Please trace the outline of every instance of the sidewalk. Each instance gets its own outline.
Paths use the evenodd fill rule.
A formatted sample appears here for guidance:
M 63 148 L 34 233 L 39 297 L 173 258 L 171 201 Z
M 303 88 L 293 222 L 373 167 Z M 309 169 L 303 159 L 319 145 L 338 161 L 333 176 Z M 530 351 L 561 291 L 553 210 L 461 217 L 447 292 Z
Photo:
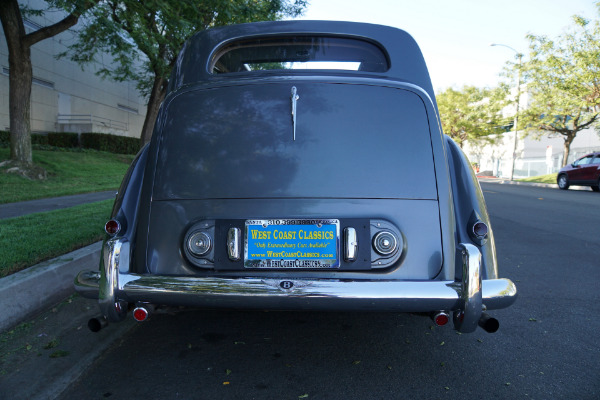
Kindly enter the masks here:
M 0 319 L 0 398 L 23 399 L 31 400 L 56 398 L 94 362 L 105 350 L 135 326 L 135 321 L 131 319 L 110 326 L 96 333 L 90 332 L 86 326 L 88 320 L 101 314 L 96 302 L 76 295 L 73 284 L 74 278 L 79 271 L 97 269 L 99 264 L 101 241 L 53 259 L 41 263 L 0 279 L 0 303 L 3 307 Z M 115 191 L 102 192 L 28 201 L 0 205 L 0 220 L 34 213 L 54 210 L 114 198 Z M 37 378 L 32 379 L 32 370 Z
M 490 176 L 479 176 L 477 177 L 480 182 L 502 184 L 535 187 L 551 188 L 559 190 L 558 185 L 554 183 L 550 184 L 544 183 L 513 181 L 506 179 Z M 591 188 L 587 186 L 571 186 L 568 190 L 581 191 L 591 191 Z
M 95 202 L 113 198 L 115 197 L 116 191 L 108 191 L 67 196 L 34 200 L 12 203 L 0 204 L 0 219 L 12 218 L 34 213 L 49 211 L 76 206 L 77 205 Z
M 523 182 L 501 178 L 496 177 L 492 176 L 476 176 L 480 182 L 493 183 L 524 186 L 539 187 L 554 188 L 558 189 L 557 184 L 536 183 L 532 182 Z
M 41 263 L 19 272 L 0 279 L 0 304 L 3 304 L 3 310 L 0 314 L 0 332 L 13 326 L 31 317 L 74 293 L 73 282 L 75 275 L 83 269 L 98 269 L 101 243 L 96 243 L 53 259 Z M 116 191 L 106 191 L 4 204 L 0 204 L 0 220 L 41 212 L 51 211 L 99 201 L 114 198 Z

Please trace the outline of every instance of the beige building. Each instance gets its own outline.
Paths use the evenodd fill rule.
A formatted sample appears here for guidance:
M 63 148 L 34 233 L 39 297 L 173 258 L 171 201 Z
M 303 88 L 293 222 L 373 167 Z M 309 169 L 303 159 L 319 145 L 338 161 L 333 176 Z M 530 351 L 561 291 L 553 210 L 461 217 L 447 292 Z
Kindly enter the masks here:
M 67 50 L 67 46 L 73 43 L 77 34 L 77 25 L 58 35 L 35 44 L 31 49 L 33 69 L 33 79 L 31 103 L 31 128 L 33 133 L 62 132 L 99 132 L 134 137 L 140 137 L 146 111 L 146 100 L 138 93 L 134 82 L 117 82 L 110 79 L 104 79 L 94 74 L 99 68 L 111 64 L 111 57 L 106 54 L 97 57 L 97 64 L 89 64 L 81 67 L 65 58 L 57 60 L 56 55 Z M 0 130 L 9 130 L 9 106 L 8 102 L 9 84 L 8 51 L 3 29 L 0 30 Z M 26 31 L 30 32 L 54 23 L 63 18 L 65 14 L 59 11 L 52 11 L 40 16 L 28 16 L 25 22 Z M 40 0 L 19 1 L 34 9 L 44 9 L 48 4 Z

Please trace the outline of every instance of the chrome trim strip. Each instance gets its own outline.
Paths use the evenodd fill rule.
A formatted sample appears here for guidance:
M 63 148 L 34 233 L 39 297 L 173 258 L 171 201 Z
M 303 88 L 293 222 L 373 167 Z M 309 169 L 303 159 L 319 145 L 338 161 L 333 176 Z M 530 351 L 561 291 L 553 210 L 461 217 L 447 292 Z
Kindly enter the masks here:
M 227 241 L 227 247 L 228 255 L 229 259 L 233 261 L 237 261 L 241 259 L 240 251 L 240 247 L 241 229 L 233 227 L 228 230 Z
M 77 292 L 83 297 L 97 300 L 99 297 L 99 290 L 100 272 L 96 271 L 81 271 L 75 278 L 74 285 Z
M 184 277 L 127 275 L 129 281 L 123 285 L 119 294 L 129 302 L 145 301 L 150 303 L 197 306 L 245 308 L 279 308 L 337 310 L 362 310 L 412 312 L 426 312 L 442 309 L 455 311 L 461 309 L 462 300 L 459 287 L 452 281 L 349 281 L 320 279 L 316 280 L 295 280 L 294 288 L 284 291 L 270 281 L 254 278 L 192 278 Z M 483 281 L 483 297 L 489 310 L 509 307 L 516 298 L 516 290 L 513 283 L 506 279 Z
M 349 227 L 344 228 L 344 259 L 348 262 L 352 262 L 356 260 L 358 252 L 358 240 L 355 228 Z
M 118 301 L 116 294 L 118 289 L 120 270 L 129 271 L 130 246 L 128 241 L 124 239 L 115 238 L 106 241 L 103 247 L 99 285 L 99 304 L 102 314 L 111 322 L 117 322 L 122 320 L 126 317 L 127 309 L 127 303 L 123 301 Z
M 297 89 L 295 86 L 291 88 L 291 107 L 292 107 L 291 111 L 293 127 L 293 139 L 295 142 L 296 138 L 296 132 L 297 110 L 297 101 L 300 97 L 297 94 Z
M 481 266 L 481 253 L 474 245 L 462 243 L 458 247 L 462 254 L 462 268 L 461 301 L 460 311 L 456 312 L 454 320 L 455 329 L 461 332 L 466 333 L 474 332 L 477 327 L 482 311 L 482 281 L 480 272 Z

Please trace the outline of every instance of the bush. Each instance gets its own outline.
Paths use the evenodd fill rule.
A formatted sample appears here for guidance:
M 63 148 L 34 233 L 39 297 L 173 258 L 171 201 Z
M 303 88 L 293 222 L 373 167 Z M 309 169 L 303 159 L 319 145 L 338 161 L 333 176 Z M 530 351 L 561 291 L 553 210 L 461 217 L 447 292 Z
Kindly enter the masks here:
M 48 136 L 43 134 L 32 134 L 31 139 L 32 145 L 48 145 Z M 0 131 L 0 147 L 10 147 L 10 131 Z
M 83 148 L 93 149 L 120 154 L 137 154 L 140 147 L 140 139 L 136 138 L 100 133 L 81 133 L 81 144 Z
M 79 147 L 79 141 L 78 134 L 71 132 L 50 132 L 47 137 L 48 143 L 51 146 L 67 148 L 72 148 Z
M 69 132 L 51 132 L 46 135 L 42 134 L 31 134 L 31 141 L 36 149 L 51 149 L 56 147 L 66 149 L 79 149 L 80 147 L 119 154 L 137 154 L 140 148 L 140 139 L 136 138 L 100 133 L 82 133 L 80 134 Z M 0 131 L 0 147 L 6 147 L 10 146 L 10 133 L 7 131 Z
M 32 145 L 48 145 L 49 143 L 48 135 L 38 134 L 32 134 L 31 137 Z
M 10 135 L 8 131 L 1 131 L 0 129 L 0 147 L 4 147 L 9 146 L 10 142 Z

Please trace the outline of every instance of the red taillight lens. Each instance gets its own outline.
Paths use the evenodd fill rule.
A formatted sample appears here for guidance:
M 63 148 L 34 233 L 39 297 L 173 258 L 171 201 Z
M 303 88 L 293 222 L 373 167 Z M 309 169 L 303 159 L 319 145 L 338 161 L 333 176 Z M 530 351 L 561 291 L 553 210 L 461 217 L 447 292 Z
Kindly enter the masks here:
M 134 319 L 139 322 L 146 320 L 149 314 L 147 310 L 145 308 L 141 307 L 138 307 L 134 309 L 133 314 Z
M 436 325 L 438 326 L 442 326 L 446 325 L 449 321 L 449 315 L 445 312 L 439 312 L 435 314 L 433 318 Z
M 108 235 L 113 236 L 115 235 L 120 231 L 121 227 L 119 222 L 115 220 L 109 220 L 105 225 L 105 230 Z

